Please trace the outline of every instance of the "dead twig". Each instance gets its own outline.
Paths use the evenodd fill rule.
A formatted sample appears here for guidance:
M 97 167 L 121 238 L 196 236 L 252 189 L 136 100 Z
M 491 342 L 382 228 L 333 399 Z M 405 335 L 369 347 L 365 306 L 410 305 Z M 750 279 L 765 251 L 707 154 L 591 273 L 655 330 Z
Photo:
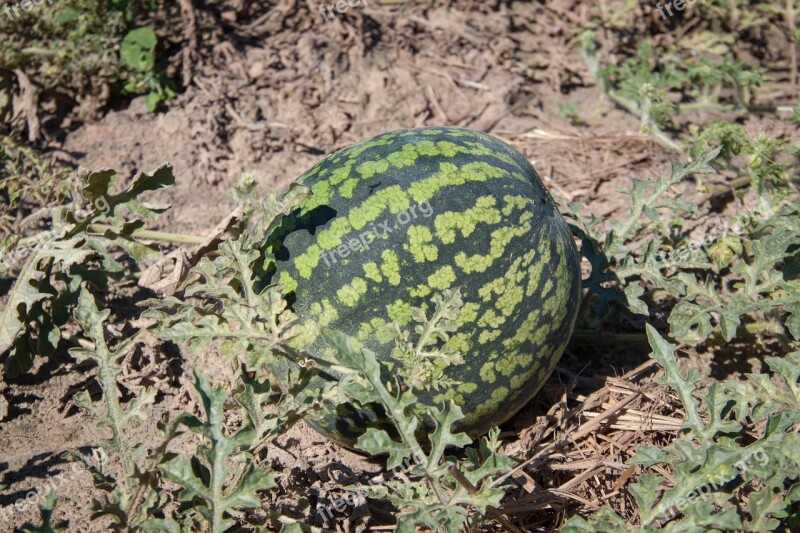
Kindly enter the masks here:
M 32 143 L 39 140 L 41 133 L 41 125 L 38 113 L 38 104 L 39 90 L 22 70 L 18 69 L 14 69 L 14 73 L 17 77 L 21 93 L 21 105 L 27 119 L 28 141 Z
M 182 82 L 185 88 L 191 83 L 193 76 L 193 65 L 197 62 L 198 50 L 197 23 L 194 7 L 191 0 L 179 0 L 182 18 L 184 23 L 184 35 L 187 41 L 182 50 Z

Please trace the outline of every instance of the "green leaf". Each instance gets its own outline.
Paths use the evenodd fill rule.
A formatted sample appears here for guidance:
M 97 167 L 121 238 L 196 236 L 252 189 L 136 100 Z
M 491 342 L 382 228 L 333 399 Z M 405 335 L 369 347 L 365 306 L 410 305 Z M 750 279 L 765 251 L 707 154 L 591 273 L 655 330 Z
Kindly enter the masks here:
M 628 461 L 631 464 L 639 464 L 647 466 L 654 464 L 666 462 L 669 460 L 669 455 L 667 454 L 661 449 L 655 446 L 647 445 L 641 445 L 637 447 L 635 455 Z
M 144 101 L 147 111 L 151 113 L 155 111 L 158 105 L 162 100 L 161 96 L 156 92 L 150 92 L 144 97 Z
M 364 434 L 359 437 L 356 446 L 360 449 L 372 455 L 378 456 L 385 454 L 389 455 L 387 462 L 387 468 L 391 469 L 401 465 L 407 457 L 411 456 L 413 452 L 409 446 L 395 441 L 384 431 L 373 428 L 368 428 Z
M 123 65 L 129 67 L 138 72 L 144 73 L 153 71 L 155 66 L 155 56 L 154 51 L 157 44 L 157 37 L 153 28 L 148 26 L 132 30 L 124 37 L 120 46 L 120 60 Z
M 186 417 L 179 421 L 193 432 L 204 436 L 208 442 L 199 449 L 206 463 L 194 465 L 188 457 L 179 454 L 158 466 L 166 478 L 181 486 L 180 501 L 192 502 L 192 508 L 205 518 L 211 531 L 215 533 L 224 531 L 235 523 L 226 517 L 231 510 L 238 508 L 259 508 L 261 504 L 258 492 L 276 487 L 273 475 L 256 467 L 248 454 L 244 454 L 246 463 L 241 475 L 228 482 L 229 462 L 233 455 L 249 448 L 255 441 L 257 434 L 249 425 L 237 431 L 230 437 L 226 435 L 224 424 L 224 405 L 228 397 L 226 390 L 212 388 L 207 377 L 195 370 L 195 390 L 201 402 L 206 418 L 202 421 L 193 417 Z
M 258 434 L 258 439 L 262 438 L 265 434 L 273 428 L 271 423 L 274 419 L 267 416 L 264 410 L 264 406 L 268 405 L 272 391 L 271 385 L 269 381 L 265 379 L 258 379 L 254 374 L 251 378 L 248 371 L 243 365 L 241 369 L 241 382 L 238 386 L 234 396 L 235 400 L 242 406 L 244 414 L 247 418 L 251 427 L 255 428 Z
M 652 356 L 666 372 L 665 382 L 669 384 L 677 393 L 686 411 L 686 418 L 684 425 L 691 428 L 699 434 L 704 434 L 705 428 L 699 416 L 696 403 L 693 397 L 694 386 L 697 381 L 696 373 L 690 372 L 688 378 L 683 378 L 678 367 L 674 352 L 674 345 L 669 344 L 651 325 L 646 324 L 646 333 L 652 349 Z
M 42 290 L 48 272 L 56 265 L 63 269 L 88 257 L 91 252 L 80 248 L 84 241 L 78 237 L 61 241 L 54 237 L 40 243 L 26 261 L 15 284 L 10 293 L 6 305 L 0 314 L 0 354 L 8 351 L 21 335 L 26 333 L 29 313 L 41 302 L 52 297 L 51 293 Z M 28 369 L 30 365 L 13 353 L 6 362 L 6 372 L 13 376 Z M 15 346 L 21 347 L 29 341 L 23 341 Z M 44 271 L 39 268 L 46 263 Z
M 460 407 L 450 399 L 441 410 L 434 407 L 429 409 L 429 413 L 436 425 L 436 430 L 428 437 L 432 446 L 429 457 L 438 457 L 443 456 L 445 451 L 448 446 L 463 447 L 473 442 L 465 433 L 452 433 L 451 430 L 455 423 L 463 419 L 464 415 Z
M 70 7 L 66 7 L 58 12 L 56 16 L 56 21 L 61 24 L 66 24 L 78 20 L 79 16 L 78 11 Z
M 644 293 L 644 289 L 637 283 L 631 283 L 624 288 L 625 300 L 626 298 L 625 304 L 634 313 L 642 315 L 649 315 L 649 309 L 646 303 L 640 298 Z
M 432 297 L 433 309 L 429 319 L 424 309 L 412 308 L 411 315 L 414 322 L 413 334 L 406 329 L 395 326 L 395 346 L 391 353 L 392 359 L 401 362 L 397 375 L 411 388 L 422 390 L 437 389 L 459 385 L 443 372 L 448 366 L 463 363 L 463 355 L 449 344 L 452 334 L 456 331 L 458 320 L 463 303 L 459 289 L 445 291 Z

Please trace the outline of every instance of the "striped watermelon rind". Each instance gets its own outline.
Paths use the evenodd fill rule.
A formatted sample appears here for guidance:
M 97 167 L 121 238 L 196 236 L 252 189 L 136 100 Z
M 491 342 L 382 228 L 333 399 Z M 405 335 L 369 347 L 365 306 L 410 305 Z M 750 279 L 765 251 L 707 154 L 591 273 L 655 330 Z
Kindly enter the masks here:
M 300 334 L 293 342 L 297 348 L 332 361 L 334 352 L 319 332 L 325 326 L 342 331 L 375 352 L 389 370 L 393 365 L 391 354 L 394 337 L 392 321 L 411 329 L 411 307 L 429 308 L 432 295 L 446 289 L 460 288 L 464 303 L 457 332 L 448 343 L 463 354 L 464 363 L 446 368 L 445 374 L 459 384 L 445 390 L 419 391 L 420 409 L 454 399 L 466 415 L 459 429 L 479 434 L 509 418 L 534 396 L 552 371 L 567 344 L 576 319 L 580 297 L 579 257 L 568 227 L 529 161 L 519 152 L 492 136 L 459 128 L 433 127 L 398 131 L 373 137 L 326 157 L 296 180 L 314 193 L 284 220 L 264 246 L 277 261 L 262 277 L 264 283 L 279 282 L 300 321 Z M 339 404 L 311 424 L 323 434 L 349 444 L 370 425 L 390 425 L 378 407 Z M 285 362 L 275 371 L 279 379 L 286 379 L 292 363 Z M 309 386 L 337 377 L 319 371 Z

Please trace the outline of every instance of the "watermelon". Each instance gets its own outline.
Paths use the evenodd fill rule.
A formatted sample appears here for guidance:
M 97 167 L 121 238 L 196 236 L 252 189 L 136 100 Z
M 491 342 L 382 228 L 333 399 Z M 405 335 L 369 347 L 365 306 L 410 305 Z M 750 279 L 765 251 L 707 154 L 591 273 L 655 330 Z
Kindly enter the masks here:
M 387 133 L 359 142 L 325 158 L 296 180 L 313 191 L 270 237 L 264 248 L 276 261 L 263 276 L 264 282 L 279 283 L 299 321 L 300 333 L 293 341 L 295 347 L 327 360 L 334 353 L 319 331 L 324 326 L 347 333 L 392 368 L 393 321 L 413 332 L 411 307 L 430 308 L 431 295 L 459 287 L 463 301 L 458 330 L 448 343 L 463 355 L 463 363 L 447 367 L 445 373 L 456 385 L 417 393 L 422 405 L 438 405 L 453 399 L 466 415 L 459 429 L 477 435 L 506 420 L 532 399 L 552 371 L 569 340 L 577 314 L 580 297 L 579 256 L 569 229 L 533 167 L 523 155 L 495 137 L 471 130 L 443 127 L 427 127 Z M 334 405 L 311 425 L 329 438 L 350 444 L 369 426 L 384 426 L 387 422 L 379 406 Z M 309 385 L 317 386 L 334 376 L 319 372 Z M 275 373 L 284 380 L 292 363 L 285 362 Z

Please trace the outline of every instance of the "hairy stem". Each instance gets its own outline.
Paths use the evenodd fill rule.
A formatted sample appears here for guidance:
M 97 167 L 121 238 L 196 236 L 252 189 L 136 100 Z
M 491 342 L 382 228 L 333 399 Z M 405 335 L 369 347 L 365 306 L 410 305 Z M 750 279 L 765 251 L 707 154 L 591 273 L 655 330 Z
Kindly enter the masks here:
M 103 389 L 103 393 L 107 409 L 107 414 L 112 432 L 112 438 L 122 459 L 126 477 L 128 480 L 133 479 L 134 469 L 133 462 L 130 451 L 128 447 L 121 421 L 123 412 L 119 400 L 119 392 L 116 377 L 119 371 L 115 363 L 111 362 L 100 361 L 98 373 L 98 379 Z
M 396 427 L 402 439 L 412 450 L 414 457 L 418 459 L 424 457 L 428 459 L 422 465 L 429 483 L 433 489 L 438 499 L 442 505 L 446 505 L 448 500 L 442 492 L 435 475 L 431 471 L 432 466 L 431 462 L 435 460 L 435 454 L 432 453 L 430 457 L 426 455 L 417 441 L 415 435 L 407 431 L 403 424 L 395 424 Z M 373 386 L 381 398 L 383 404 L 389 413 L 391 419 L 396 420 L 401 420 L 406 417 L 405 413 L 398 412 L 394 407 L 395 400 L 382 383 L 373 383 Z
M 132 236 L 141 239 L 175 243 L 182 244 L 201 244 L 205 242 L 206 238 L 201 236 L 146 230 L 145 229 L 133 231 Z M 18 240 L 17 246 L 24 246 L 38 243 L 43 241 L 52 236 L 52 231 L 46 231 L 35 235 Z M 113 228 L 112 226 L 101 224 L 89 224 L 86 229 L 93 232 L 102 233 Z M 68 236 L 72 236 L 80 232 L 70 231 Z M 83 229 L 82 225 L 77 226 Z
M 132 233 L 133 236 L 140 239 L 161 241 L 182 244 L 202 244 L 206 239 L 205 237 L 193 235 L 147 230 L 137 230 Z M 88 230 L 96 232 L 103 232 L 113 228 L 111 226 L 100 224 L 91 224 Z

